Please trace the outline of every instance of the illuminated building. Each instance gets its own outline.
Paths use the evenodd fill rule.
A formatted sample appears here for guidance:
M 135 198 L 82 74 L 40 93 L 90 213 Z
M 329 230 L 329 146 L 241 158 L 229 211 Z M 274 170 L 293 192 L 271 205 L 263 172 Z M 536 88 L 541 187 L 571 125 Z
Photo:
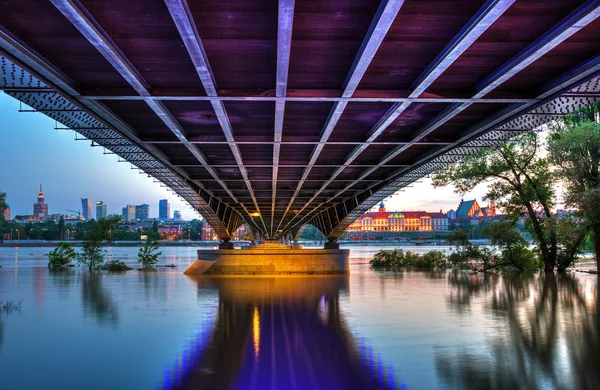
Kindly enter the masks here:
M 479 219 L 495 217 L 496 215 L 495 200 L 491 199 L 488 207 L 480 207 L 476 199 L 467 201 L 461 200 L 458 208 L 456 212 L 456 219 Z
M 139 205 L 135 206 L 135 218 L 142 221 L 145 220 L 149 220 L 150 218 L 149 217 L 150 213 L 149 206 L 148 204 L 141 204 L 143 205 Z
M 218 241 L 219 239 L 214 230 L 210 226 L 209 224 L 205 222 L 202 228 L 201 241 Z M 246 233 L 246 225 L 241 225 L 232 236 L 232 240 L 244 240 L 248 239 Z
M 40 219 L 48 215 L 48 206 L 49 205 L 44 202 L 44 197 L 42 189 L 42 183 L 40 183 L 40 189 L 37 200 L 37 203 L 33 204 L 33 216 Z
M 128 205 L 122 208 L 122 217 L 123 215 L 125 221 L 129 222 L 130 221 L 134 221 L 136 218 L 136 207 L 133 205 Z
M 448 231 L 448 219 L 446 215 L 441 212 L 409 211 L 400 211 L 388 212 L 385 207 L 384 203 L 382 202 L 378 211 L 365 213 L 358 218 L 351 224 L 347 230 L 349 232 L 395 232 L 418 231 Z
M 159 200 L 159 220 L 168 220 L 170 215 L 170 204 L 167 199 L 162 199 L 164 200 Z
M 107 217 L 107 204 L 102 201 L 97 201 L 96 204 L 96 218 L 97 222 L 99 220 Z
M 83 218 L 87 221 L 93 218 L 94 215 L 93 210 L 93 202 L 91 199 L 87 198 L 81 198 L 82 206 L 82 212 Z
M 10 208 L 8 208 L 4 209 L 0 208 L 0 213 L 2 213 L 4 217 L 5 222 L 6 221 L 10 220 Z

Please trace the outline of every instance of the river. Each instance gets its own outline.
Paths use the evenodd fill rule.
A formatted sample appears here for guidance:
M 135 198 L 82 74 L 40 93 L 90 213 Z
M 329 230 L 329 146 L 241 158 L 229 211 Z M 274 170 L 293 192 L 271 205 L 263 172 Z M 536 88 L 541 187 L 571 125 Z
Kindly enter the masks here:
M 17 311 L 0 310 L 0 389 L 355 389 L 600 389 L 600 295 L 597 276 L 575 273 L 554 276 L 534 275 L 487 275 L 464 272 L 375 271 L 367 263 L 379 247 L 351 247 L 351 274 L 346 277 L 237 277 L 215 278 L 187 277 L 181 273 L 196 257 L 196 247 L 163 247 L 160 264 L 175 264 L 177 268 L 162 268 L 156 272 L 129 271 L 125 273 L 89 272 L 80 267 L 64 272 L 51 272 L 46 268 L 48 248 L 0 248 L 0 301 L 22 302 Z M 108 247 L 109 256 L 137 267 L 137 247 Z M 433 248 L 417 247 L 418 252 Z

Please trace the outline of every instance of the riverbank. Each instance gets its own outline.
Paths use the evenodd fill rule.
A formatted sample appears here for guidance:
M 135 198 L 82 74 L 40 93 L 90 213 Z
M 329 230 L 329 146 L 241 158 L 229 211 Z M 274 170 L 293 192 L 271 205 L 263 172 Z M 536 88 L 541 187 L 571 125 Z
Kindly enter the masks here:
M 26 240 L 14 240 L 8 241 L 0 242 L 0 247 L 55 247 L 62 241 L 52 241 L 34 240 L 30 241 Z M 160 247 L 191 247 L 214 248 L 218 247 L 218 242 L 214 241 L 159 241 Z M 145 243 L 145 241 L 112 241 L 114 242 L 104 244 L 107 247 L 142 247 Z M 246 241 L 240 241 L 233 244 L 237 247 L 249 247 L 250 243 Z M 74 247 L 80 247 L 83 245 L 83 241 L 74 241 L 67 241 Z

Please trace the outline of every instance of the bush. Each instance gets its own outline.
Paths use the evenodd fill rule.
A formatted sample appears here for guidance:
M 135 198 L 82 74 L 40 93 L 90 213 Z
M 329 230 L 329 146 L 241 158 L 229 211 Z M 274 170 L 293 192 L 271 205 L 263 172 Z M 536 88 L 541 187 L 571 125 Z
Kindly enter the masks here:
M 163 254 L 161 252 L 157 252 L 159 245 L 157 241 L 147 240 L 145 246 L 141 248 L 138 253 L 138 261 L 143 265 L 141 266 L 145 269 L 154 267 L 158 261 L 158 257 Z
M 438 251 L 431 251 L 423 255 L 409 251 L 404 252 L 402 249 L 395 249 L 391 250 L 381 250 L 375 254 L 373 259 L 370 262 L 371 266 L 376 267 L 394 267 L 396 268 L 406 266 L 410 267 L 431 269 L 435 268 L 440 269 L 444 269 L 448 267 L 448 263 L 444 252 Z
M 106 263 L 106 264 L 102 266 L 102 269 L 110 271 L 125 271 L 133 269 L 125 264 L 124 262 L 116 260 L 113 260 Z
M 87 265 L 89 270 L 92 271 L 100 267 L 104 261 L 104 257 L 105 253 L 101 246 L 101 241 L 95 238 L 84 240 L 83 247 L 83 251 L 77 254 L 77 262 L 81 264 Z
M 76 253 L 69 243 L 61 242 L 55 249 L 48 253 L 49 260 L 48 267 L 52 269 L 65 268 L 71 266 L 71 261 L 76 257 Z

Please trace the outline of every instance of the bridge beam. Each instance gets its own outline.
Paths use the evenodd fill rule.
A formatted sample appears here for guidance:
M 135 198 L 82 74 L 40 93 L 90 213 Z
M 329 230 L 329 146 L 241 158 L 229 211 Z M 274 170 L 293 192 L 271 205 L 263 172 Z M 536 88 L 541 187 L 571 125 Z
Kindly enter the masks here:
M 206 92 L 207 96 L 211 97 L 210 102 L 214 111 L 237 164 L 248 191 L 252 198 L 255 211 L 249 211 L 245 205 L 241 203 L 248 217 L 252 218 L 252 214 L 258 213 L 261 221 L 262 227 L 256 227 L 264 231 L 265 236 L 270 236 L 263 218 L 263 215 L 259 207 L 245 166 L 243 162 L 240 150 L 235 141 L 233 134 L 233 130 L 224 104 L 221 100 L 217 99 L 218 95 L 216 82 L 212 71 L 202 42 L 186 0 L 165 0 L 165 3 L 181 37 L 195 67 L 202 84 Z M 236 199 L 225 184 L 225 188 L 233 199 Z

